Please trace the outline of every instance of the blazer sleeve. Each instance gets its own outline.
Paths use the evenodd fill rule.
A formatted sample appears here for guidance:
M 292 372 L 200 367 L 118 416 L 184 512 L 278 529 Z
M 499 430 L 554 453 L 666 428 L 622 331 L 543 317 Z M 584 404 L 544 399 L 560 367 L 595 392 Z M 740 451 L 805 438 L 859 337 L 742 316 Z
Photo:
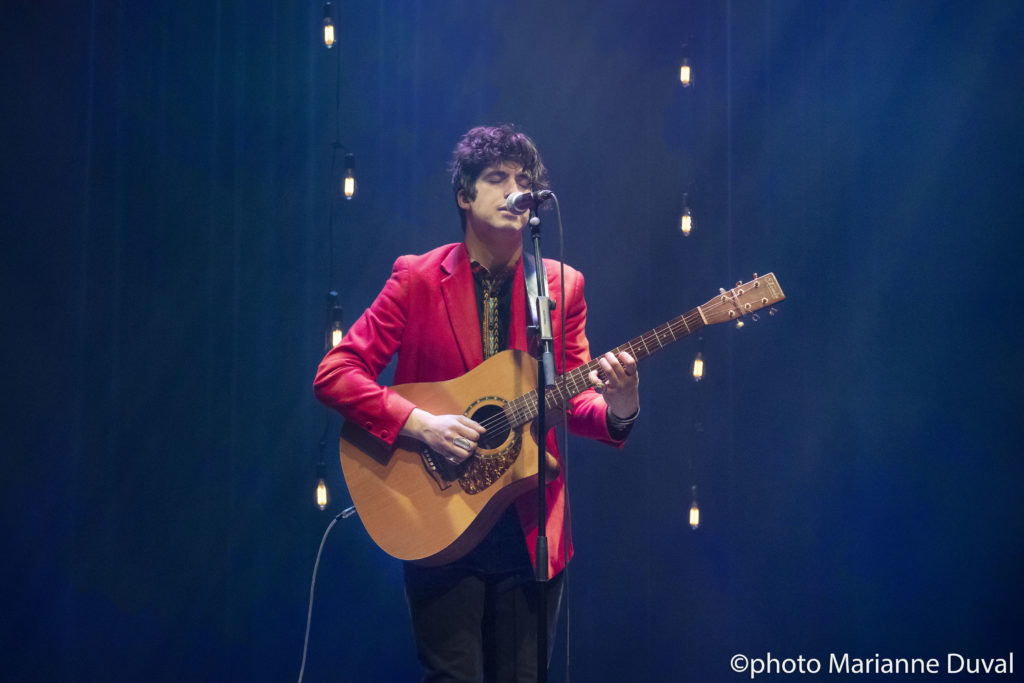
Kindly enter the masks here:
M 587 307 L 584 295 L 584 276 L 577 271 L 567 272 L 565 312 L 565 347 L 567 369 L 571 370 L 590 361 L 591 357 L 585 331 Z M 607 418 L 607 405 L 603 397 L 592 389 L 587 389 L 572 399 L 568 410 L 567 423 L 569 430 L 576 435 L 597 440 L 619 448 L 624 445 L 625 439 L 616 439 L 609 433 Z M 560 357 L 555 363 L 560 363 Z
M 392 445 L 415 405 L 387 387 L 379 385 L 376 379 L 400 348 L 408 312 L 406 304 L 409 284 L 409 270 L 403 256 L 395 262 L 390 278 L 374 302 L 352 326 L 341 342 L 326 355 L 319 366 L 314 383 L 314 391 L 319 400 L 338 411 L 347 419 L 356 421 L 362 428 L 388 445 Z

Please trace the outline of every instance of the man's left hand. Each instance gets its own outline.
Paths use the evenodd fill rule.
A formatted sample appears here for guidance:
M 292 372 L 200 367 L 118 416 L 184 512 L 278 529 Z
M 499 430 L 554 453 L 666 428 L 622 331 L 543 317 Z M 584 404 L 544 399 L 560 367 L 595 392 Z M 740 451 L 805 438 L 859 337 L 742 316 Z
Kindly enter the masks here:
M 600 370 L 590 371 L 588 378 L 596 390 L 603 394 L 608 407 L 612 414 L 620 419 L 627 419 L 635 415 L 639 407 L 638 384 L 639 380 L 635 360 L 626 352 L 620 352 L 616 358 L 610 351 L 599 359 Z

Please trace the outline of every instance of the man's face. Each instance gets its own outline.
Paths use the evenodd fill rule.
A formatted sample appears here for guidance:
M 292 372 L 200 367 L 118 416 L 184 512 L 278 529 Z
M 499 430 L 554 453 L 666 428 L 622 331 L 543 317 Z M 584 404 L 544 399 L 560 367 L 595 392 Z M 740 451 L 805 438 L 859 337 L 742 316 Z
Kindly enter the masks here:
M 466 228 L 482 240 L 497 238 L 510 231 L 517 233 L 522 230 L 528 219 L 528 214 L 516 215 L 506 209 L 506 198 L 513 192 L 528 192 L 531 188 L 531 181 L 521 165 L 513 162 L 503 162 L 487 167 L 482 171 L 475 184 L 476 196 L 472 201 L 464 192 L 459 192 L 458 205 L 466 211 Z

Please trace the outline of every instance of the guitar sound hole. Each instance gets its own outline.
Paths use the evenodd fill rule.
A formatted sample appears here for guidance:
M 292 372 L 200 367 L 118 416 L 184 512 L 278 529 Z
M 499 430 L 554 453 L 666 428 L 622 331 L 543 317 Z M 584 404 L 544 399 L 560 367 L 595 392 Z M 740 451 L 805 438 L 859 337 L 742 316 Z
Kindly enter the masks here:
M 483 426 L 488 430 L 478 439 L 478 447 L 489 450 L 499 448 L 506 440 L 510 431 L 508 421 L 504 415 L 502 406 L 493 404 L 482 406 L 469 417 Z

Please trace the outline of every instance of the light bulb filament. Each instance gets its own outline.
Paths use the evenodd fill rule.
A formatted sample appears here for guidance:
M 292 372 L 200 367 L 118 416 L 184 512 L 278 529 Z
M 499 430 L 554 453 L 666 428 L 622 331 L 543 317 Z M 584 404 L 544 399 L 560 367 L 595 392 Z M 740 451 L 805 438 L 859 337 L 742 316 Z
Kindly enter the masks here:
M 692 529 L 698 529 L 700 522 L 700 512 L 697 495 L 697 487 L 695 484 L 691 486 L 691 504 L 689 512 L 689 524 Z
M 684 58 L 680 69 L 680 82 L 685 87 L 689 87 L 692 83 L 692 72 L 691 67 L 687 58 Z
M 329 1 L 324 4 L 323 33 L 323 37 L 325 45 L 329 49 L 332 47 L 335 41 L 335 32 L 331 14 L 331 4 Z
M 325 480 L 321 478 L 317 480 L 316 491 L 316 502 L 317 506 L 320 510 L 324 510 L 327 507 L 329 500 L 328 492 Z
M 343 193 L 346 199 L 352 199 L 356 191 L 356 181 L 354 175 L 354 165 L 355 163 L 354 154 L 348 152 L 345 156 L 345 174 L 343 182 Z

